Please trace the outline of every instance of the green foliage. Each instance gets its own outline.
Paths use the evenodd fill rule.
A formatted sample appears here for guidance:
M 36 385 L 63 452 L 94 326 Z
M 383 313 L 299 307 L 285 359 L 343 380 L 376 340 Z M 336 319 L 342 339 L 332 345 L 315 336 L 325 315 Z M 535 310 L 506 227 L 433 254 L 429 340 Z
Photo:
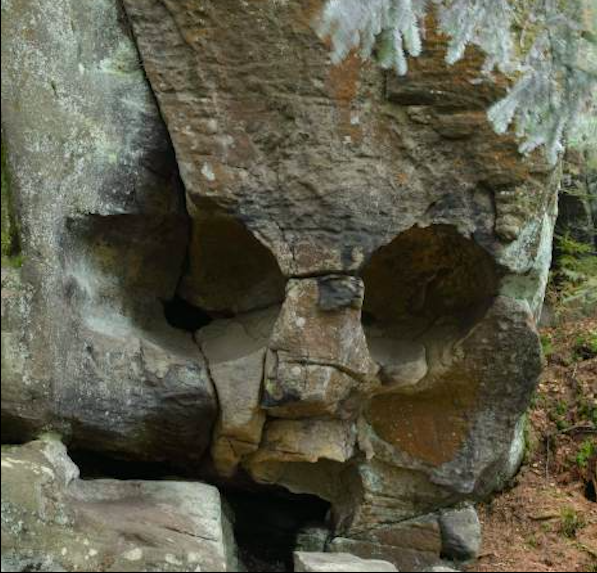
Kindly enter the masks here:
M 576 456 L 576 463 L 579 468 L 585 470 L 588 466 L 589 460 L 595 455 L 597 454 L 597 444 L 594 438 L 588 438 L 582 443 Z
M 329 38 L 332 46 L 332 61 L 338 62 L 357 49 L 364 59 L 376 57 L 382 68 L 395 70 L 398 75 L 407 74 L 409 57 L 418 57 L 423 51 L 426 25 L 431 22 L 448 38 L 446 61 L 452 65 L 463 57 L 468 46 L 477 46 L 487 55 L 483 73 L 488 76 L 495 68 L 516 80 L 507 95 L 488 110 L 488 116 L 497 133 L 504 133 L 514 126 L 518 135 L 522 138 L 521 151 L 529 152 L 543 145 L 551 162 L 555 163 L 569 139 L 579 148 L 594 146 L 597 141 L 597 125 L 594 120 L 597 109 L 597 14 L 592 0 L 529 0 L 523 3 L 508 0 L 327 0 L 318 31 L 322 38 Z
M 570 425 L 567 418 L 568 413 L 570 408 L 567 402 L 563 400 L 559 400 L 550 410 L 548 413 L 549 418 L 555 425 L 558 431 L 563 431 L 569 428 Z
M 557 263 L 557 269 L 554 276 L 558 298 L 561 305 L 566 306 L 578 304 L 588 309 L 597 307 L 597 256 L 594 245 L 578 242 L 568 232 L 556 237 L 557 246 L 560 253 Z
M 597 403 L 592 399 L 587 396 L 580 391 L 577 396 L 577 400 L 578 418 L 581 420 L 586 421 L 592 424 L 597 428 Z
M 555 350 L 553 340 L 551 336 L 547 334 L 541 334 L 541 343 L 543 351 L 543 354 L 547 357 L 551 356 Z
M 582 516 L 580 516 L 573 507 L 567 507 L 562 510 L 561 515 L 561 526 L 560 524 L 561 533 L 566 537 L 570 539 L 574 539 L 582 528 L 585 527 L 586 523 Z
M 578 360 L 588 360 L 597 357 L 597 331 L 593 331 L 586 334 L 580 335 L 576 338 L 574 348 L 574 357 Z

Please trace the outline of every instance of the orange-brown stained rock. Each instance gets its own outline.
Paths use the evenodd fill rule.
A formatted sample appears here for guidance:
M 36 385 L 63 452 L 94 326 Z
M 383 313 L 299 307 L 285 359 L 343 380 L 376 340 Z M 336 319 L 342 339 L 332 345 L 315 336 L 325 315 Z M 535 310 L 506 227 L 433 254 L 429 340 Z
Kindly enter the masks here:
M 324 0 L 305 0 L 297 5 L 296 21 L 300 24 L 307 28 L 311 28 L 316 25 L 324 7 Z
M 368 418 L 378 436 L 388 443 L 419 460 L 438 466 L 448 462 L 454 458 L 467 436 L 469 429 L 469 418 L 475 410 L 477 383 L 472 381 L 455 384 L 447 384 L 413 396 L 395 395 L 384 395 L 374 398 L 369 406 Z
M 339 64 L 330 68 L 326 84 L 326 88 L 331 95 L 336 105 L 338 116 L 337 128 L 341 135 L 345 137 L 350 137 L 352 142 L 358 142 L 362 136 L 358 121 L 353 121 L 352 116 L 352 104 L 359 92 L 359 80 L 363 62 L 356 52 L 352 52 L 346 59 Z

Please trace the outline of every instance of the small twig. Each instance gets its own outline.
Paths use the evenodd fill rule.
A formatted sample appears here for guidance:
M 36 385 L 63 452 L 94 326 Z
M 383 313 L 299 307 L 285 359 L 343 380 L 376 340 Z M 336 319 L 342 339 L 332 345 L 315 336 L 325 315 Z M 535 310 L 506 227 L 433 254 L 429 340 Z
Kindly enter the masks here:
M 477 559 L 485 559 L 490 558 L 497 557 L 497 554 L 494 552 L 486 552 L 478 555 Z
M 564 434 L 581 433 L 593 434 L 597 435 L 597 428 L 591 425 L 584 425 L 580 424 L 582 425 L 578 425 L 558 431 L 549 435 L 548 439 L 555 437 L 555 436 Z
M 533 521 L 548 521 L 553 519 L 557 519 L 560 515 L 560 514 L 551 512 L 553 513 L 549 513 L 538 515 L 529 515 L 529 519 Z

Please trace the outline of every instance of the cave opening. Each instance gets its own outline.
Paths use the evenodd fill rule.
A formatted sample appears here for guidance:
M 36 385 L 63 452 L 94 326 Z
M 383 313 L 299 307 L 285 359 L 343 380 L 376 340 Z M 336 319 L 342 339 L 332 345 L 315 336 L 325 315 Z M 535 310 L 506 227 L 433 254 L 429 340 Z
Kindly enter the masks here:
M 286 280 L 274 255 L 235 214 L 229 213 L 211 200 L 202 198 L 191 204 L 191 235 L 175 294 L 171 299 L 162 301 L 165 318 L 170 326 L 187 332 L 196 333 L 211 324 L 217 330 L 232 322 L 252 323 L 246 326 L 250 332 L 253 321 L 260 322 L 260 317 L 271 314 L 275 319 L 285 297 Z M 256 328 L 262 336 L 261 328 Z
M 111 454 L 76 448 L 69 448 L 68 455 L 80 470 L 80 478 L 84 480 L 108 479 L 153 481 L 168 480 L 198 481 L 214 485 L 222 494 L 223 508 L 232 523 L 235 541 L 242 570 L 252 572 L 294 572 L 294 554 L 295 550 L 323 551 L 331 531 L 330 521 L 331 509 L 330 503 L 314 495 L 294 494 L 281 487 L 258 484 L 252 481 L 228 483 L 195 468 L 186 468 L 166 462 L 141 461 L 116 457 Z
M 379 376 L 383 386 L 383 392 L 371 399 L 366 411 L 366 416 L 377 436 L 400 451 L 436 466 L 446 463 L 456 454 L 468 432 L 468 414 L 474 409 L 479 383 L 475 373 L 462 366 L 460 343 L 482 320 L 491 306 L 499 290 L 499 269 L 489 254 L 471 238 L 464 237 L 454 226 L 436 225 L 424 228 L 414 227 L 400 234 L 391 242 L 375 252 L 362 273 L 365 289 L 362 323 L 371 355 L 380 368 Z
M 202 309 L 214 318 L 228 318 L 241 314 L 280 305 L 284 301 L 286 280 L 272 251 L 258 239 L 237 214 L 228 212 L 211 200 L 203 198 L 192 203 L 189 209 L 192 220 L 192 229 L 185 270 L 178 287 L 178 295 L 191 304 Z
M 424 228 L 414 227 L 400 234 L 391 242 L 374 253 L 362 273 L 365 289 L 363 320 L 365 326 L 379 325 L 386 327 L 408 323 L 411 336 L 419 334 L 411 328 L 415 321 L 422 331 L 437 323 L 450 323 L 465 327 L 489 306 L 498 289 L 498 272 L 490 254 L 472 240 L 461 235 L 456 228 L 444 224 Z
M 301 494 L 292 494 L 280 488 L 269 488 L 262 491 L 227 490 L 222 493 L 234 516 L 234 531 L 241 562 L 247 571 L 280 572 L 294 572 L 293 554 L 295 550 L 302 548 L 309 550 L 323 550 L 327 538 L 330 504 L 316 496 Z

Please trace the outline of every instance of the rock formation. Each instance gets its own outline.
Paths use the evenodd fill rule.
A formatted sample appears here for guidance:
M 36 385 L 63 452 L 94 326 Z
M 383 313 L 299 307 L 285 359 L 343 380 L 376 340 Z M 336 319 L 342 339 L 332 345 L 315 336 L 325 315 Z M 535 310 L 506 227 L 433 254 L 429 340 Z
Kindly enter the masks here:
M 356 557 L 345 554 L 311 553 L 305 553 L 297 552 L 295 555 L 295 571 L 300 572 L 318 573 L 333 572 L 394 572 L 398 570 L 389 563 L 377 560 L 362 560 Z
M 2 448 L 2 571 L 215 571 L 235 571 L 237 566 L 231 526 L 222 509 L 217 489 L 206 484 L 168 481 L 79 480 L 77 468 L 69 458 L 63 444 L 50 436 L 23 446 Z
M 433 36 L 406 78 L 397 78 L 354 56 L 339 66 L 331 65 L 327 46 L 312 31 L 322 3 L 318 0 L 243 2 L 230 0 L 104 0 L 2 0 L 2 124 L 10 174 L 11 220 L 18 223 L 19 264 L 2 264 L 2 441 L 19 444 L 50 430 L 60 433 L 69 448 L 140 462 L 162 462 L 189 476 L 209 475 L 218 483 L 254 483 L 320 497 L 332 505 L 330 551 L 389 561 L 399 568 L 423 569 L 439 563 L 447 527 L 443 509 L 487 495 L 514 475 L 523 454 L 523 417 L 541 369 L 541 347 L 535 325 L 542 303 L 549 269 L 558 177 L 538 156 L 520 157 L 515 137 L 494 135 L 484 111 L 505 89 L 506 80 L 480 77 L 481 55 L 472 52 L 451 69 L 444 62 L 444 40 Z M 57 554 L 53 566 L 73 566 Z

